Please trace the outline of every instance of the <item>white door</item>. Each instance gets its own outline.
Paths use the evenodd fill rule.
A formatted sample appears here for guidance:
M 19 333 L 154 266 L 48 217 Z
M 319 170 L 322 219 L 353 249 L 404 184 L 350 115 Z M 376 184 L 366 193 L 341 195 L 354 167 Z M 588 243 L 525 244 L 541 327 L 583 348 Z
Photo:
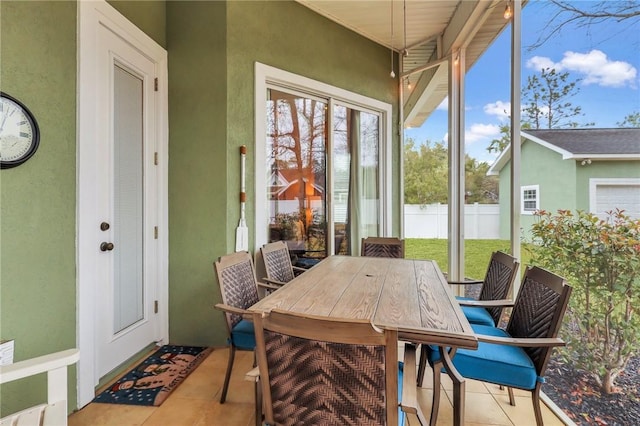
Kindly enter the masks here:
M 145 38 L 151 52 L 136 38 L 142 33 L 125 20 L 114 24 L 111 19 L 125 19 L 116 13 L 107 3 L 81 2 L 80 96 L 79 101 L 78 257 L 79 305 L 78 324 L 81 359 L 79 369 L 79 406 L 83 406 L 93 398 L 94 387 L 101 378 L 149 345 L 167 339 L 166 163 L 166 85 L 159 90 L 158 75 L 166 77 L 166 52 Z
M 98 298 L 97 346 L 99 375 L 103 376 L 150 343 L 158 339 L 159 328 L 154 310 L 156 287 L 153 271 L 157 270 L 154 239 L 155 209 L 151 203 L 156 199 L 151 192 L 157 187 L 152 169 L 156 143 L 153 129 L 155 119 L 153 105 L 155 73 L 155 64 L 109 30 L 102 28 L 99 34 L 98 84 L 96 98 L 100 113 L 96 140 L 98 155 L 96 190 L 101 237 L 96 244 L 100 251 L 97 268 Z

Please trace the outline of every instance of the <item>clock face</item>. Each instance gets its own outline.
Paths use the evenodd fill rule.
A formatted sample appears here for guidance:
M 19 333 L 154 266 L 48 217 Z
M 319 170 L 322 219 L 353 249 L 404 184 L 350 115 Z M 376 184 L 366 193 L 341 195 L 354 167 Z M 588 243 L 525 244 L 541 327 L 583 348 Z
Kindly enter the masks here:
M 37 148 L 39 140 L 39 133 L 37 125 L 29 110 L 22 103 L 6 94 L 2 93 L 0 99 L 0 165 L 4 168 L 14 167 L 24 162 L 34 154 Z

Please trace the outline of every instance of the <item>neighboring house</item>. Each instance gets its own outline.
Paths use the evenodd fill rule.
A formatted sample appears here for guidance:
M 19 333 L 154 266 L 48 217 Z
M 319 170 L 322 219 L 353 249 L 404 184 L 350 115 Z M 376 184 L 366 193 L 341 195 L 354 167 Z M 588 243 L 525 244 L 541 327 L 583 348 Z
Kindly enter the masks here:
M 640 128 L 619 128 L 603 129 L 594 128 L 588 129 L 522 130 L 521 147 L 521 226 L 525 239 L 534 220 L 534 212 L 539 209 L 554 212 L 560 209 L 588 211 L 602 216 L 606 212 L 617 208 L 625 210 L 631 217 L 640 218 Z M 510 171 L 510 145 L 500 155 L 487 174 L 500 176 L 500 214 L 505 220 L 501 220 L 501 238 L 509 239 Z

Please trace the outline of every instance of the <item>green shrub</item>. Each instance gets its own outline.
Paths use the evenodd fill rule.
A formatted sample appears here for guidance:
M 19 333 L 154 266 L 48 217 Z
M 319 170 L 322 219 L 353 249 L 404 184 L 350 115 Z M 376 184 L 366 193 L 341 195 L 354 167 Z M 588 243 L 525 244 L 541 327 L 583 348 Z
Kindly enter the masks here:
M 615 379 L 625 368 L 628 360 L 640 350 L 640 317 L 637 311 L 640 305 L 640 220 L 633 220 L 619 210 L 607 213 L 607 218 L 602 220 L 592 214 L 579 211 L 575 213 L 565 210 L 559 210 L 556 216 L 542 210 L 536 214 L 537 219 L 532 228 L 531 263 L 544 267 L 565 277 L 574 288 L 567 313 L 562 334 L 568 345 L 560 352 L 565 361 L 591 373 L 606 394 L 613 392 Z

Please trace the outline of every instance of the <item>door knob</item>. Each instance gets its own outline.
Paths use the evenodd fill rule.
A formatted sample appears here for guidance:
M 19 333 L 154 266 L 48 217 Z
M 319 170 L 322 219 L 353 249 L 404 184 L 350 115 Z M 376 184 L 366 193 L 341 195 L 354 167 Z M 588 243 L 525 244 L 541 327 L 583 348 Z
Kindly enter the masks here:
M 114 246 L 114 244 L 112 243 L 102 242 L 100 245 L 100 250 L 104 252 L 113 250 Z

